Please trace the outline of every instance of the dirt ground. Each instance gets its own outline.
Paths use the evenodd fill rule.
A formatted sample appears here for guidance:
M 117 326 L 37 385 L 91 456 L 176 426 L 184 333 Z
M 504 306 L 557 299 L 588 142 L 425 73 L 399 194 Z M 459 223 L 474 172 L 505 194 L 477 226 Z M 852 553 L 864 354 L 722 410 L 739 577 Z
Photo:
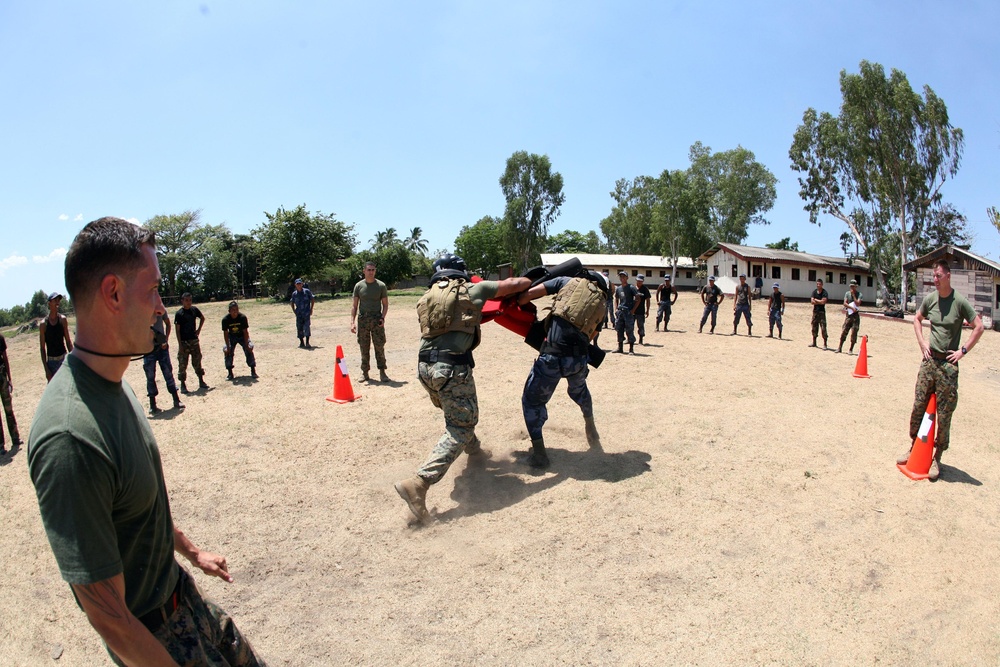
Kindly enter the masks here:
M 478 433 L 494 457 L 478 467 L 461 458 L 427 497 L 436 524 L 416 527 L 391 483 L 412 473 L 441 435 L 444 422 L 416 378 L 416 295 L 391 297 L 387 326 L 390 384 L 363 384 L 346 299 L 319 301 L 313 319 L 314 351 L 299 350 L 288 305 L 245 302 L 262 378 L 254 383 L 238 355 L 236 383 L 224 380 L 221 329 L 224 304 L 200 305 L 208 318 L 202 339 L 210 391 L 185 397 L 186 409 L 154 418 L 175 521 L 198 546 L 227 556 L 235 584 L 195 574 L 201 590 L 222 604 L 270 665 L 378 664 L 576 665 L 747 664 L 997 664 L 1000 659 L 1000 587 L 995 553 L 1000 537 L 1000 467 L 996 466 L 1000 373 L 1000 336 L 990 330 L 961 366 L 960 398 L 939 482 L 913 482 L 898 472 L 893 459 L 905 444 L 919 355 L 910 324 L 865 318 L 871 380 L 851 377 L 858 357 L 809 348 L 809 305 L 788 305 L 784 340 L 767 339 L 764 307 L 755 307 L 755 337 L 697 334 L 700 301 L 690 292 L 681 293 L 668 333 L 650 332 L 635 356 L 610 355 L 589 377 L 604 452 L 588 451 L 580 412 L 560 387 L 550 404 L 545 434 L 553 466 L 535 475 L 515 456 L 529 445 L 518 400 L 535 353 L 511 332 L 486 324 L 475 372 L 481 411 Z M 7 665 L 110 665 L 102 645 L 61 580 L 41 525 L 23 450 L 0 460 L 0 546 L 3 568 L 0 602 L 0 663 Z M 9 337 L 17 416 L 25 437 L 44 385 L 36 334 Z M 336 347 L 342 344 L 358 401 L 341 405 L 329 403 Z M 142 364 L 134 362 L 125 377 L 143 399 Z M 836 343 L 843 316 L 830 307 L 831 343 Z M 717 332 L 729 333 L 730 301 L 724 303 Z M 600 343 L 611 348 L 613 333 L 604 333 Z

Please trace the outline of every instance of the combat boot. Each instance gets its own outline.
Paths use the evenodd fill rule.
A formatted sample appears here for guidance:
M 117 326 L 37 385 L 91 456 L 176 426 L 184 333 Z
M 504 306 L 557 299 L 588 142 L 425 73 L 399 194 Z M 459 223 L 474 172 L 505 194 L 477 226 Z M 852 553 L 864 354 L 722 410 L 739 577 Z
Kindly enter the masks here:
M 229 369 L 228 372 L 228 379 L 230 380 L 234 380 L 234 374 L 233 369 Z
M 180 385 L 180 389 L 181 393 L 188 394 L 189 392 L 187 387 L 185 381 L 181 381 Z
M 255 379 L 259 379 L 259 376 L 254 366 L 251 370 L 251 377 Z
M 199 379 L 199 389 L 209 389 L 209 385 L 205 382 L 202 376 L 200 376 Z
M 617 353 L 624 353 L 623 346 L 623 342 L 619 342 L 618 345 Z
M 527 461 L 529 466 L 537 468 L 547 468 L 550 464 L 545 448 L 543 438 L 532 439 L 532 450 L 529 455 Z
M 310 341 L 310 337 L 306 337 L 305 340 L 305 345 L 306 349 L 312 349 L 311 343 Z
M 849 349 L 849 354 L 853 354 L 854 346 L 853 344 L 852 344 Z
M 942 453 L 941 449 L 935 447 L 934 455 L 928 471 L 928 480 L 935 481 L 938 479 L 940 472 L 940 461 Z
M 389 382 L 391 381 L 388 375 L 387 374 L 385 369 L 379 369 L 380 377 L 380 381 L 383 382 Z
M 363 370 L 362 373 L 362 381 L 367 382 L 371 381 L 370 380 L 369 371 L 367 370 Z
M 817 347 L 817 341 L 816 337 L 813 337 L 811 345 L 808 347 Z
M 150 414 L 156 414 L 161 412 L 162 410 L 156 406 L 156 400 L 154 396 L 149 396 Z
M 179 396 L 176 390 L 170 393 L 173 399 L 173 409 L 184 409 L 185 406 L 183 404 L 180 400 Z
M 843 341 L 844 340 L 842 340 L 839 345 L 837 351 L 838 355 L 840 353 L 842 353 Z
M 595 424 L 593 416 L 585 417 L 585 431 L 588 444 L 592 449 L 600 449 L 601 447 L 600 437 Z
M 629 350 L 628 354 L 633 355 L 634 355 L 634 345 L 635 344 L 631 343 L 629 345 Z
M 910 445 L 897 456 L 896 463 L 899 465 L 905 465 L 908 463 L 911 453 L 912 449 L 912 445 Z
M 749 326 L 748 324 L 748 337 L 752 337 L 752 326 Z
M 299 348 L 305 348 L 306 346 L 303 338 L 299 338 Z
M 423 523 L 429 522 L 431 518 L 426 508 L 425 499 L 429 484 L 425 479 L 419 476 L 416 476 L 400 481 L 394 484 L 394 488 L 400 496 L 407 504 L 412 513 L 417 519 Z

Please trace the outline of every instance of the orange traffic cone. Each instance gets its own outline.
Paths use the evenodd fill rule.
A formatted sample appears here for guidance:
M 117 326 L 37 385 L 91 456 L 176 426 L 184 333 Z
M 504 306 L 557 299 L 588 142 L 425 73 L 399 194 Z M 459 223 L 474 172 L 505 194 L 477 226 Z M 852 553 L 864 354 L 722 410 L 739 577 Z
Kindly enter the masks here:
M 853 375 L 856 378 L 871 378 L 867 371 L 867 335 L 863 336 L 859 354 L 855 369 Z
M 933 455 L 936 433 L 936 394 L 932 394 L 929 398 L 924 417 L 922 421 L 917 435 L 912 446 L 908 462 L 897 466 L 903 474 L 914 480 L 922 480 L 927 479 Z
M 354 394 L 343 353 L 342 346 L 338 345 L 336 349 L 336 362 L 335 366 L 333 386 L 331 395 L 326 398 L 327 401 L 338 403 L 352 402 L 361 395 Z

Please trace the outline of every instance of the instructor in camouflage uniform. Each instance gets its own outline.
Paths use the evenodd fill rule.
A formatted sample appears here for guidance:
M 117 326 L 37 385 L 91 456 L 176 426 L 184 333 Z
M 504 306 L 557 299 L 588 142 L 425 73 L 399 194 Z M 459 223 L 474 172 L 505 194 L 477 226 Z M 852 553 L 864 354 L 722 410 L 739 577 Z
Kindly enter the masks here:
M 849 353 L 853 353 L 857 339 L 860 323 L 860 308 L 862 299 L 862 295 L 858 290 L 858 282 L 851 279 L 849 291 L 845 293 L 844 302 L 845 320 L 842 327 L 842 331 L 837 352 L 842 354 L 842 347 L 849 333 L 851 338 Z
M 376 279 L 376 266 L 374 262 L 367 262 L 364 269 L 364 280 L 354 285 L 351 318 L 351 332 L 356 333 L 361 353 L 361 368 L 364 381 L 369 381 L 370 359 L 370 347 L 374 343 L 376 361 L 380 376 L 380 381 L 387 382 L 391 379 L 386 374 L 387 367 L 384 350 L 386 339 L 384 324 L 388 309 L 387 286 L 381 281 Z
M 947 261 L 943 259 L 934 264 L 933 281 L 936 289 L 924 297 L 914 319 L 914 330 L 923 357 L 918 374 L 910 425 L 910 443 L 916 438 L 931 394 L 937 394 L 937 428 L 934 457 L 928 472 L 928 479 L 935 480 L 939 477 L 942 452 L 949 447 L 951 418 L 957 404 L 959 368 L 958 364 L 976 345 L 984 330 L 982 320 L 968 300 L 950 286 L 951 272 Z M 965 346 L 960 345 L 963 322 L 971 323 L 973 329 Z M 930 341 L 925 340 L 922 323 L 925 319 L 930 322 Z M 896 461 L 900 464 L 907 464 L 910 452 L 909 447 Z
M 809 347 L 817 347 L 817 337 L 821 330 L 822 336 L 824 343 L 824 349 L 827 349 L 828 338 L 826 314 L 825 307 L 828 301 L 829 296 L 822 279 L 816 279 L 816 288 L 811 294 L 810 302 L 813 306 L 813 311 L 811 321 L 812 342 Z
M 489 456 L 489 452 L 483 448 L 475 433 L 479 410 L 473 374 L 474 361 L 471 352 L 479 344 L 482 309 L 487 300 L 524 291 L 532 284 L 528 277 L 509 278 L 500 282 L 490 281 L 471 283 L 464 261 L 458 256 L 445 254 L 433 263 L 434 272 L 428 291 L 421 299 L 417 306 L 422 334 L 418 363 L 418 376 L 433 405 L 444 412 L 446 431 L 414 476 L 397 482 L 394 486 L 413 514 L 423 523 L 431 519 L 424 502 L 428 488 L 441 479 L 458 456 L 464 451 L 471 456 Z M 449 316 L 447 325 L 443 324 L 445 316 Z
M 178 362 L 178 373 L 177 377 L 181 384 L 182 393 L 189 393 L 186 385 L 187 369 L 189 359 L 198 379 L 199 389 L 209 389 L 204 379 L 204 374 L 199 336 L 205 321 L 205 317 L 198 308 L 192 305 L 193 298 L 191 293 L 187 292 L 182 294 L 181 301 L 182 306 L 174 315 L 174 329 L 176 333 L 178 344 L 177 358 Z
M 568 381 L 568 395 L 582 410 L 588 444 L 591 448 L 600 449 L 600 439 L 594 420 L 592 398 L 586 383 L 588 375 L 589 344 L 595 338 L 604 318 L 606 300 L 611 288 L 604 277 L 592 270 L 580 276 L 553 278 L 531 288 L 519 296 L 518 303 L 522 305 L 546 295 L 556 294 L 552 310 L 546 325 L 546 336 L 524 386 L 522 397 L 522 411 L 533 448 L 526 462 L 533 467 L 542 468 L 548 467 L 549 461 L 544 444 L 542 430 L 548 416 L 546 406 L 562 377 Z

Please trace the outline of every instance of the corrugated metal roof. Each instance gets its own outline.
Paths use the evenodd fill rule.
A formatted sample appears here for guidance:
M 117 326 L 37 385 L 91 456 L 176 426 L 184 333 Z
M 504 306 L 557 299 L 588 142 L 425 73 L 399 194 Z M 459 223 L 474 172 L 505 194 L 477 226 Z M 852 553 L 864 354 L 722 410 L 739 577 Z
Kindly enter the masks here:
M 671 267 L 671 261 L 669 257 L 662 257 L 655 255 L 625 255 L 603 254 L 569 253 L 542 253 L 541 258 L 542 264 L 546 266 L 555 266 L 574 257 L 579 258 L 582 265 L 586 267 L 647 267 L 667 269 Z M 677 266 L 687 269 L 696 267 L 694 260 L 687 257 L 678 257 Z
M 725 250 L 743 260 L 759 260 L 777 263 L 804 264 L 861 270 L 867 272 L 871 269 L 869 264 L 861 259 L 848 260 L 847 258 L 830 257 L 797 251 L 755 247 L 720 242 L 702 254 L 698 259 L 706 261 L 721 249 Z
M 905 270 L 911 271 L 918 267 L 927 265 L 932 263 L 938 259 L 945 256 L 962 255 L 967 259 L 980 264 L 979 270 L 989 273 L 996 277 L 1000 277 L 1000 265 L 990 260 L 977 255 L 967 250 L 956 246 L 946 245 L 935 250 L 904 265 Z

